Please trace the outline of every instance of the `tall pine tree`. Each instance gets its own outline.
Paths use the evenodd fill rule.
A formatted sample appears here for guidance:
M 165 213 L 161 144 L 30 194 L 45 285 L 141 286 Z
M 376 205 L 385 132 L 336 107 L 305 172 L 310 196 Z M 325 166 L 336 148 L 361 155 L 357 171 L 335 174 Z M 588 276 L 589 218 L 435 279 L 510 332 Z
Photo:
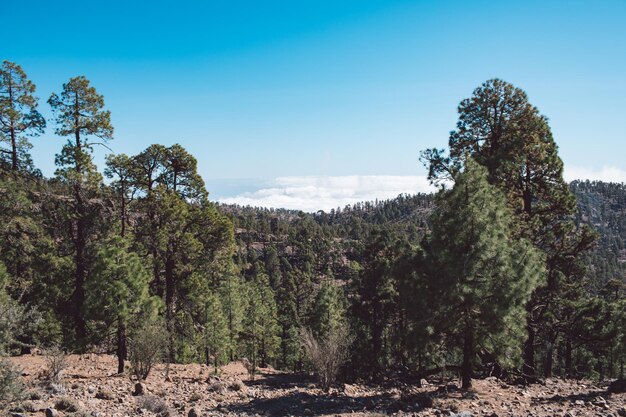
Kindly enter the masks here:
M 524 335 L 525 304 L 540 281 L 543 271 L 541 257 L 528 241 L 512 237 L 513 217 L 508 210 L 504 196 L 501 191 L 487 182 L 487 170 L 469 158 L 464 163 L 464 171 L 456 174 L 454 187 L 449 191 L 442 191 L 438 197 L 438 207 L 432 219 L 432 232 L 425 242 L 425 250 L 430 270 L 429 276 L 430 296 L 440 308 L 434 315 L 437 328 L 462 346 L 462 378 L 463 388 L 470 388 L 476 353 L 478 345 L 499 358 L 519 357 L 521 341 Z
M 0 147 L 0 163 L 6 159 L 10 160 L 10 166 L 13 171 L 30 167 L 31 163 L 28 151 L 31 147 L 27 137 L 42 134 L 46 125 L 45 118 L 37 111 L 38 99 L 34 94 L 36 87 L 28 78 L 26 74 L 20 66 L 12 62 L 5 60 L 0 67 L 0 143 L 8 144 L 8 149 Z
M 91 160 L 91 153 L 94 145 L 105 145 L 112 138 L 113 130 L 110 119 L 110 112 L 104 109 L 104 99 L 83 75 L 71 79 L 64 84 L 60 95 L 53 93 L 48 101 L 55 116 L 56 128 L 55 133 L 60 136 L 70 136 L 61 153 L 56 158 L 56 163 L 59 167 L 57 174 L 70 187 L 73 199 L 72 204 L 72 236 L 74 251 L 74 286 L 71 298 L 71 312 L 74 322 L 76 339 L 80 342 L 87 335 L 83 311 L 85 296 L 84 285 L 88 270 L 87 247 L 90 236 L 90 212 L 91 200 L 97 192 L 101 179 Z

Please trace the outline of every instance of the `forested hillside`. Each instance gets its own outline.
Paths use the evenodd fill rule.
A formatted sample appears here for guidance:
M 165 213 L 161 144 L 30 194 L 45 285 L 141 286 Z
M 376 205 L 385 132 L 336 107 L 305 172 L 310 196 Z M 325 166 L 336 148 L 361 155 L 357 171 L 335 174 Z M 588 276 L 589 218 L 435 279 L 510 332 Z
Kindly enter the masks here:
M 244 357 L 252 376 L 259 365 L 297 372 L 314 371 L 325 390 L 339 377 L 379 382 L 391 378 L 413 379 L 450 370 L 461 373 L 463 389 L 470 389 L 472 378 L 491 375 L 532 383 L 547 375 L 604 377 L 622 375 L 626 354 L 624 253 L 626 234 L 626 190 L 624 185 L 578 182 L 569 185 L 562 179 L 562 164 L 546 120 L 519 89 L 500 80 L 489 80 L 459 105 L 459 123 L 450 136 L 450 150 L 427 149 L 422 155 L 433 183 L 454 184 L 434 195 L 403 195 L 388 201 L 362 203 L 324 213 L 222 206 L 212 202 L 197 168 L 198 161 L 180 145 L 151 145 L 135 155 L 111 153 L 100 169 L 93 164 L 94 146 L 112 146 L 114 130 L 104 99 L 84 76 L 72 78 L 47 100 L 55 117 L 47 122 L 39 112 L 35 86 L 17 64 L 5 61 L 0 70 L 0 351 L 7 355 L 52 346 L 76 352 L 103 351 L 116 354 L 119 374 L 128 371 L 127 358 L 136 377 L 145 378 L 150 369 L 138 369 L 142 354 L 169 363 L 201 362 L 215 366 Z M 57 169 L 53 178 L 42 177 L 29 156 L 30 141 L 47 128 L 66 141 L 55 158 Z
M 221 205 L 220 209 L 231 218 L 236 228 L 235 235 L 241 266 L 248 257 L 265 257 L 268 249 L 288 258 L 288 239 L 294 231 L 302 227 L 321 230 L 317 235 L 327 237 L 329 245 L 335 244 L 335 251 L 342 252 L 345 259 L 356 252 L 373 230 L 387 229 L 409 241 L 418 242 L 428 230 L 428 219 L 434 209 L 434 194 L 419 194 L 415 195 L 402 195 L 390 200 L 363 203 L 333 210 L 329 212 L 307 213 L 293 210 L 275 209 Z M 591 282 L 590 291 L 596 291 L 612 280 L 626 280 L 626 185 L 596 181 L 574 181 L 569 185 L 577 200 L 576 221 L 580 224 L 587 224 L 598 233 L 598 241 L 585 260 L 586 272 Z M 339 270 L 333 270 L 335 279 L 345 279 Z

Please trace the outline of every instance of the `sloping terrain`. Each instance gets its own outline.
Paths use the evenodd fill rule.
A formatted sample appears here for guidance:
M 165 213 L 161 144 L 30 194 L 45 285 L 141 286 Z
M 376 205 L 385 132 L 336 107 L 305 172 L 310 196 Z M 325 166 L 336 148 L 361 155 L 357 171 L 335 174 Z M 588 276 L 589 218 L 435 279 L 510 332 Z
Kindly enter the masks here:
M 446 381 L 443 385 L 434 379 L 420 387 L 398 383 L 385 386 L 347 385 L 326 394 L 316 388 L 311 377 L 278 372 L 272 369 L 262 369 L 261 374 L 251 381 L 242 363 L 235 362 L 222 367 L 218 376 L 213 375 L 212 368 L 199 364 L 171 365 L 168 379 L 164 365 L 159 365 L 140 388 L 144 392 L 138 396 L 136 383 L 127 376 L 112 375 L 117 366 L 115 356 L 88 354 L 70 356 L 60 381 L 52 384 L 43 379 L 46 361 L 43 356 L 22 356 L 11 359 L 22 370 L 22 377 L 27 388 L 24 392 L 27 399 L 13 405 L 13 415 L 34 416 L 55 415 L 129 416 L 134 415 L 208 416 L 288 415 L 299 416 L 371 416 L 394 415 L 443 416 L 626 416 L 626 394 L 608 394 L 606 383 L 552 379 L 546 380 L 544 385 L 519 386 L 509 385 L 494 378 L 475 381 L 473 392 L 461 392 L 452 381 Z

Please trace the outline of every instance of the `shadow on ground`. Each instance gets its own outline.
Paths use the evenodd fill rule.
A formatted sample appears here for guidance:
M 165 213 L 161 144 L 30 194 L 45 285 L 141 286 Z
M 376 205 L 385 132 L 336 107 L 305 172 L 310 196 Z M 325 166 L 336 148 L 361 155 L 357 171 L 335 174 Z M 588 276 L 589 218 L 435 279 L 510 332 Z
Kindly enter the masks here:
M 560 403 L 559 404 L 569 403 L 573 403 L 580 400 L 586 402 L 592 401 L 599 397 L 605 398 L 611 395 L 606 391 L 601 391 L 597 390 L 595 391 L 591 391 L 584 393 L 575 394 L 567 395 L 556 395 L 548 397 L 536 398 L 532 401 L 539 404 Z
M 378 396 L 355 398 L 342 395 L 336 395 L 314 394 L 303 392 L 291 392 L 284 395 L 272 398 L 253 399 L 249 402 L 244 404 L 235 404 L 225 407 L 225 410 L 236 413 L 244 413 L 259 414 L 271 416 L 283 416 L 287 415 L 300 416 L 314 416 L 319 415 L 348 413 L 369 410 L 379 410 L 386 409 L 389 404 L 393 402 L 391 396 Z
M 282 416 L 286 415 L 299 416 L 312 416 L 369 411 L 391 413 L 401 411 L 417 411 L 425 407 L 432 406 L 432 398 L 427 395 L 422 395 L 407 397 L 400 399 L 389 394 L 376 395 L 350 396 L 340 392 L 334 392 L 327 394 L 315 389 L 311 385 L 314 381 L 311 377 L 304 375 L 274 374 L 267 374 L 257 380 L 245 382 L 249 387 L 258 387 L 265 391 L 265 388 L 288 390 L 282 392 L 271 398 L 255 398 L 245 403 L 230 404 L 222 407 L 221 411 L 246 414 L 257 414 L 271 416 Z M 298 387 L 307 387 L 308 391 L 300 390 L 291 390 Z

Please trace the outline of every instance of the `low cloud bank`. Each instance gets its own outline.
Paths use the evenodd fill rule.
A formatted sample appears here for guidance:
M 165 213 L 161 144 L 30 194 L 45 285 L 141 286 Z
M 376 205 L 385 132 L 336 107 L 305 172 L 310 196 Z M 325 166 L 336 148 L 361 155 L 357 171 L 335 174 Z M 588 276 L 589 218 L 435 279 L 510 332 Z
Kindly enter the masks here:
M 253 192 L 247 192 L 231 197 L 218 198 L 221 203 L 302 210 L 308 212 L 315 212 L 319 210 L 329 211 L 334 208 L 341 207 L 363 201 L 384 200 L 394 198 L 401 194 L 415 194 L 421 192 L 430 192 L 435 191 L 425 176 L 408 176 L 355 175 L 351 176 L 305 176 L 279 177 L 269 186 Z
M 606 182 L 622 183 L 626 183 L 626 171 L 616 167 L 605 166 L 600 169 L 592 169 L 566 165 L 564 169 L 564 177 L 567 181 L 582 180 L 594 180 Z
M 282 208 L 314 212 L 321 210 L 328 211 L 332 209 L 360 202 L 391 199 L 401 194 L 410 194 L 435 192 L 435 188 L 429 182 L 425 176 L 353 175 L 351 176 L 298 176 L 280 177 L 255 191 L 243 192 L 231 197 L 222 197 L 217 199 L 220 203 L 273 208 Z M 596 170 L 572 166 L 566 166 L 564 176 L 567 181 L 580 180 L 596 180 L 608 182 L 626 183 L 626 171 L 613 167 L 605 167 Z

